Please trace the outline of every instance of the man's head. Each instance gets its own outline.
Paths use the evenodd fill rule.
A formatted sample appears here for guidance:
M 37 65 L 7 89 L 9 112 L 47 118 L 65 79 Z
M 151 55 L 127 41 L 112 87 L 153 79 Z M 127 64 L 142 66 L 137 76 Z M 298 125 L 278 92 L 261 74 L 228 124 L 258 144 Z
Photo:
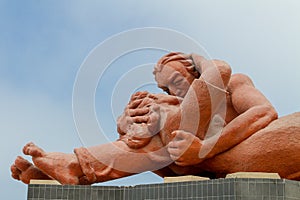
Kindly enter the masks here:
M 168 94 L 181 97 L 185 96 L 190 86 L 194 79 L 199 78 L 200 74 L 197 70 L 193 59 L 191 55 L 175 52 L 171 52 L 160 59 L 156 65 L 153 72 L 154 75 L 159 87 L 168 93 Z

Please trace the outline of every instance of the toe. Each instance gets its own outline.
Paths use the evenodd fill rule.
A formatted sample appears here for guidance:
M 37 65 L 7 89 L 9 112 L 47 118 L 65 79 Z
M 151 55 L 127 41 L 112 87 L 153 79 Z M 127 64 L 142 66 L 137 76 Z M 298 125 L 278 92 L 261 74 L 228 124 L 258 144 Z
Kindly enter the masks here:
M 20 180 L 20 177 L 21 171 L 13 164 L 10 169 L 11 171 L 11 175 L 14 179 L 19 180 Z
M 34 143 L 30 142 L 31 143 L 27 143 L 23 148 L 23 152 L 25 155 L 29 155 L 30 151 L 30 149 L 33 145 L 34 147 Z
M 31 166 L 33 165 L 28 161 L 22 157 L 20 156 L 18 156 L 15 161 L 15 166 L 21 171 L 25 171 Z
M 26 144 L 23 149 L 23 153 L 26 155 L 29 155 L 33 157 L 39 157 L 43 156 L 44 151 L 36 145 L 34 143 L 30 142 L 31 143 Z

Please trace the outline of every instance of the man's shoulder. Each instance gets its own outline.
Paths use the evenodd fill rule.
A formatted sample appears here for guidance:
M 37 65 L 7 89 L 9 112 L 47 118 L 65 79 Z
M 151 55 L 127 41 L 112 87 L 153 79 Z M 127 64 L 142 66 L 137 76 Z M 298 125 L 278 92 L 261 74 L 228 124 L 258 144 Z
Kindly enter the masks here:
M 234 89 L 240 87 L 247 86 L 245 85 L 250 86 L 254 86 L 254 85 L 250 77 L 247 75 L 240 73 L 236 73 L 238 74 L 233 74 L 230 79 L 229 86 L 230 89 Z

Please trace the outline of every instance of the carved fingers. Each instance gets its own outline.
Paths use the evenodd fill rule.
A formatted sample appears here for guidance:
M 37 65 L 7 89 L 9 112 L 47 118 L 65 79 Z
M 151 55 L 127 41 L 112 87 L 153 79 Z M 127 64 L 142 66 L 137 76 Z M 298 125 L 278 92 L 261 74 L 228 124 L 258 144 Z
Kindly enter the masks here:
M 182 166 L 186 166 L 198 164 L 202 161 L 199 157 L 199 153 L 202 145 L 200 139 L 198 138 L 193 134 L 192 133 L 181 130 L 177 130 L 172 133 L 174 136 L 173 140 L 168 144 L 168 151 L 170 154 L 171 159 L 175 161 L 175 164 Z
M 131 100 L 125 109 L 123 114 L 119 117 L 117 125 L 118 125 L 118 132 L 122 135 L 130 133 L 133 134 L 144 135 L 147 137 L 151 136 L 157 133 L 159 126 L 160 112 L 159 114 L 160 107 L 155 103 L 156 98 L 155 95 L 151 95 L 147 92 L 139 92 L 131 96 Z

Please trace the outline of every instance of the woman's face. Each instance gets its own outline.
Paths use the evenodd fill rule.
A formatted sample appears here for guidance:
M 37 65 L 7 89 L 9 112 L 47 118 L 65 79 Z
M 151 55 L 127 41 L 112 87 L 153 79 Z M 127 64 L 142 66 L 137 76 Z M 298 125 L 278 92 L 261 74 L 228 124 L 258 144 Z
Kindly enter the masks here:
M 155 74 L 155 78 L 157 82 L 159 87 L 171 95 L 177 96 L 183 98 L 186 94 L 191 84 L 195 78 L 194 76 L 189 73 L 181 63 L 177 62 L 171 62 L 169 63 L 163 67 L 161 71 Z

